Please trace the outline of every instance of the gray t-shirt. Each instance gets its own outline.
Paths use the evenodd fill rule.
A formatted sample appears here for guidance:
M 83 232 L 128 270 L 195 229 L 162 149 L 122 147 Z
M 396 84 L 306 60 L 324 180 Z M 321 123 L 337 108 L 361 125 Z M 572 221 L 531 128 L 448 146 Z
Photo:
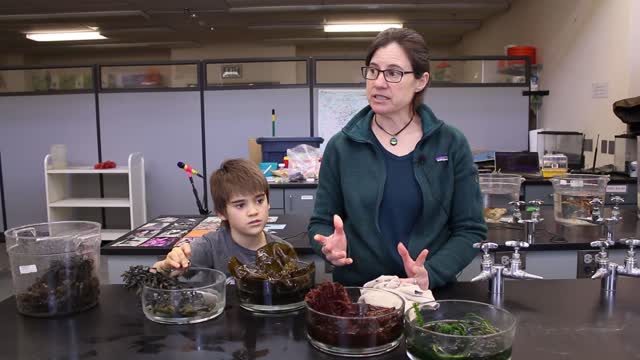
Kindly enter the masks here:
M 206 233 L 203 237 L 195 239 L 190 242 L 192 253 L 190 260 L 191 266 L 211 268 L 219 270 L 229 276 L 228 262 L 232 256 L 236 256 L 243 264 L 246 264 L 255 262 L 256 251 L 245 248 L 236 243 L 232 238 L 229 229 L 222 225 L 217 231 Z M 267 244 L 275 241 L 282 242 L 286 242 L 276 236 L 265 232 Z

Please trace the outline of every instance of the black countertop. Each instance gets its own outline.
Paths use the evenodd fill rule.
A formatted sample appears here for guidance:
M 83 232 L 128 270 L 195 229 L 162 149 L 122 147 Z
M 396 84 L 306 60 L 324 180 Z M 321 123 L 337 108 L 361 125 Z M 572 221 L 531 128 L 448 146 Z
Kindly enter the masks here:
M 101 304 L 97 307 L 74 316 L 56 319 L 42 319 L 26 317 L 17 313 L 13 296 L 0 303 L 0 315 L 3 320 L 0 329 L 0 346 L 3 359 L 220 359 L 324 359 L 335 358 L 315 350 L 307 341 L 304 310 L 292 314 L 265 316 L 254 315 L 240 308 L 235 300 L 234 287 L 228 287 L 226 311 L 217 318 L 207 322 L 191 325 L 164 325 L 153 323 L 144 317 L 138 297 L 117 285 L 102 286 Z M 640 359 L 640 342 L 636 341 L 640 330 L 640 302 L 636 299 L 640 289 L 640 279 L 623 278 L 619 280 L 617 293 L 611 298 L 604 297 L 600 290 L 600 282 L 586 279 L 564 280 L 507 281 L 506 294 L 501 306 L 515 314 L 519 320 L 513 348 L 513 360 L 594 359 Z M 460 299 L 491 302 L 486 283 L 457 283 L 434 291 L 436 299 Z M 404 344 L 397 349 L 376 359 L 406 359 Z

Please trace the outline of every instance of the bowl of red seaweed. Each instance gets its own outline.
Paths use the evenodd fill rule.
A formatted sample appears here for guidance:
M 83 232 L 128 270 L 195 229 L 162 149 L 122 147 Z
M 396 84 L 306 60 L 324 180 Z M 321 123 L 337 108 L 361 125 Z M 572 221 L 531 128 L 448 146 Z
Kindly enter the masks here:
M 229 262 L 229 270 L 235 279 L 237 296 L 241 307 L 252 312 L 263 313 L 281 313 L 299 310 L 305 307 L 304 299 L 306 294 L 315 284 L 315 264 L 300 261 L 292 246 L 284 242 L 272 242 L 256 250 L 256 263 L 243 264 L 234 256 Z
M 407 355 L 414 360 L 507 360 L 511 359 L 512 345 L 517 323 L 516 317 L 506 310 L 487 304 L 478 302 L 458 300 L 441 300 L 420 305 L 416 304 L 405 312 L 405 332 Z
M 378 355 L 392 350 L 399 345 L 403 332 L 404 299 L 398 295 L 389 291 L 379 289 L 352 287 L 345 287 L 337 283 L 323 283 L 308 293 L 305 299 L 307 307 L 306 319 L 308 338 L 311 344 L 321 351 L 335 355 L 348 356 L 367 356 Z

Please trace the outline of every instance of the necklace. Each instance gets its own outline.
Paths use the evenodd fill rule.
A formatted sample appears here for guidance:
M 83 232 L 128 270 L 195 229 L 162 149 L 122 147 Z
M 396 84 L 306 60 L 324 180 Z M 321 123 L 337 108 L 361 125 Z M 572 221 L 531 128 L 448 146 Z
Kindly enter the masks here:
M 398 143 L 397 135 L 398 135 L 403 131 L 412 123 L 415 113 L 413 111 L 410 121 L 402 127 L 399 131 L 395 133 L 391 133 L 386 130 L 378 123 L 376 114 L 374 114 L 374 121 L 375 123 L 382 131 L 391 136 L 390 140 L 389 141 L 392 146 L 396 146 Z

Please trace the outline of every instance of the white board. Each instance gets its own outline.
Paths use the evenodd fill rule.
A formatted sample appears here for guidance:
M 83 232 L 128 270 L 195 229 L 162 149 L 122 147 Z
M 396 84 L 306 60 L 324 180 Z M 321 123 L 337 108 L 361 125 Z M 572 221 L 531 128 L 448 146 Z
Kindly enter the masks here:
M 363 108 L 368 105 L 365 89 L 318 89 L 318 115 L 317 119 L 319 136 L 325 139 L 321 146 L 321 150 L 323 151 L 330 138 L 341 130 L 351 119 L 355 114 Z

